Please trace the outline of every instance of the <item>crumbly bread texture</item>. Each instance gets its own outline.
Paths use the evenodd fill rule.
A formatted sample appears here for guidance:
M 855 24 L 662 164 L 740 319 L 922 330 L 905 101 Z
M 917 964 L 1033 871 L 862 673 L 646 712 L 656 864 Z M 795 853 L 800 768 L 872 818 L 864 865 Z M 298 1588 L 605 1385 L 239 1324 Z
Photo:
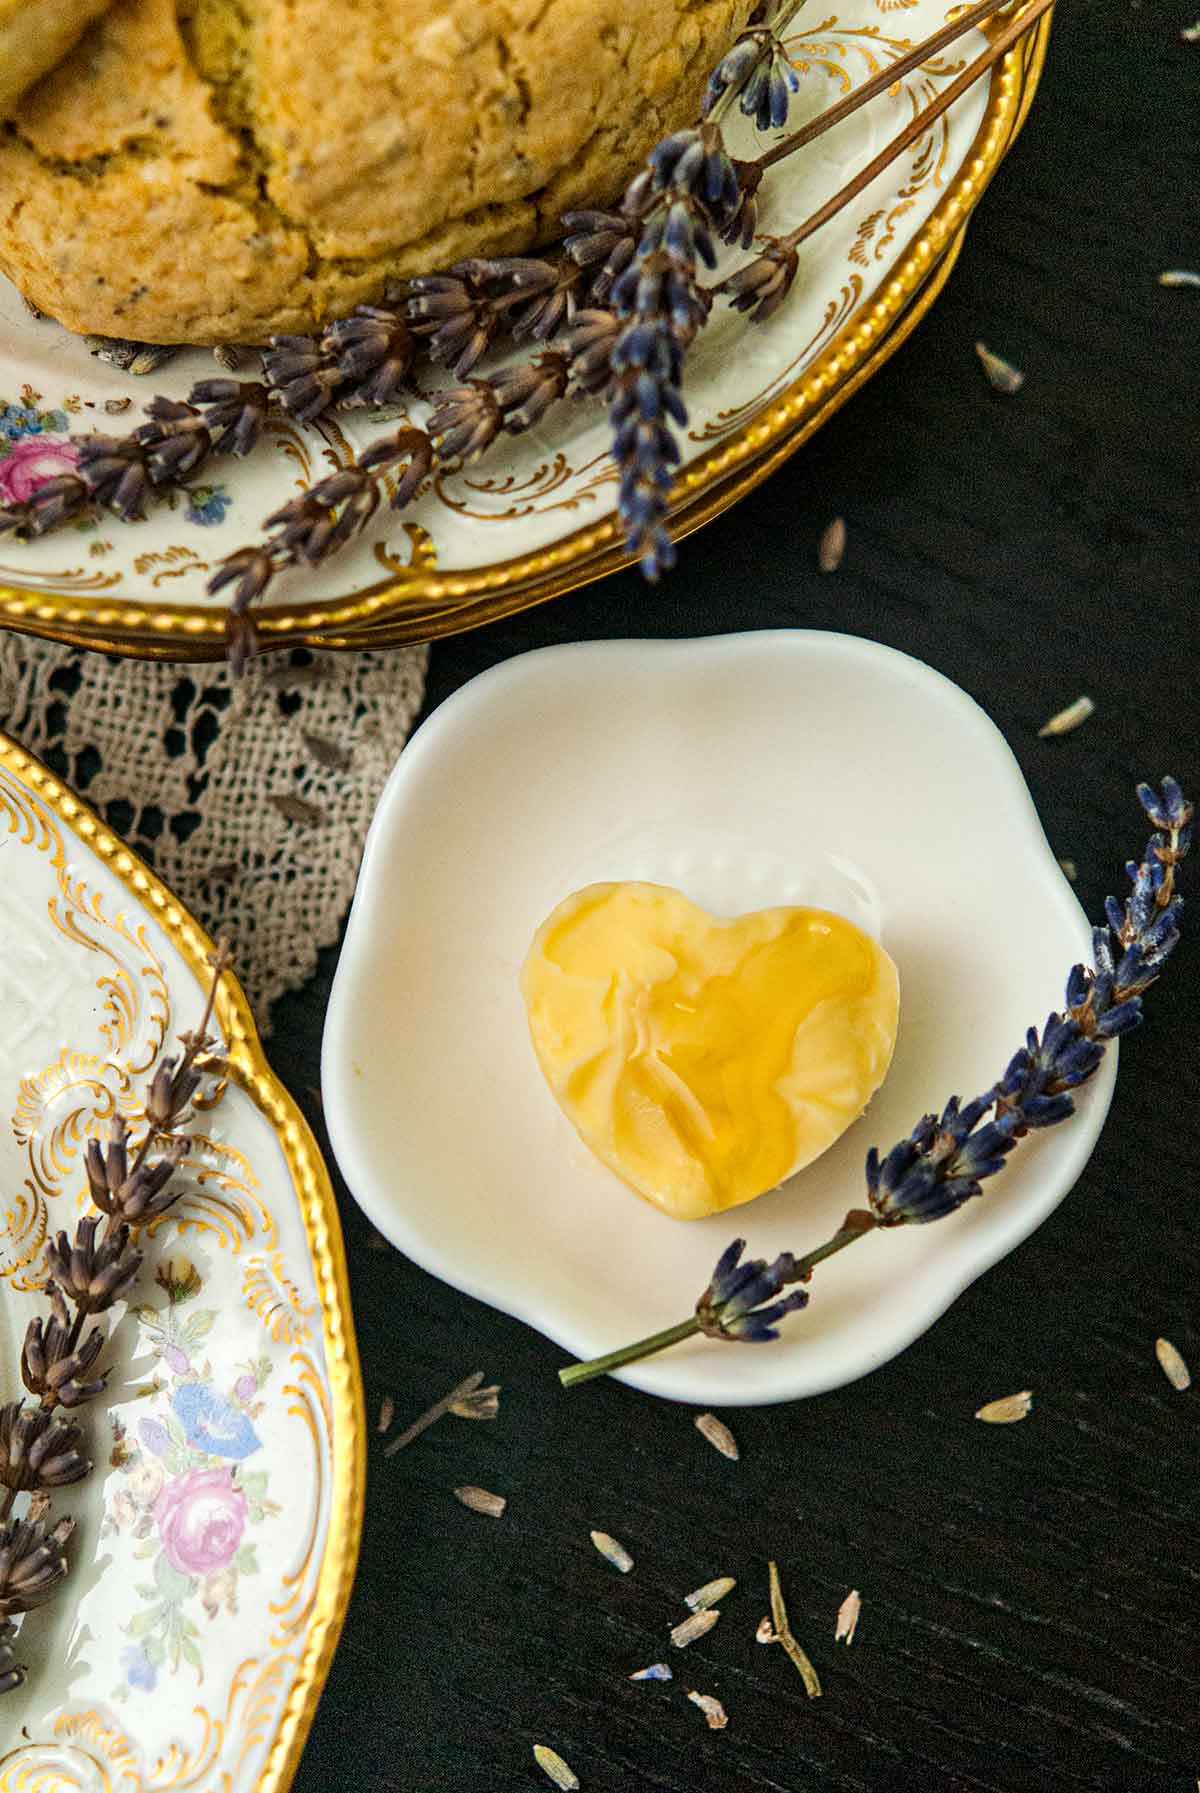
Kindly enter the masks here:
M 754 0 L 119 0 L 62 62 L 28 94 L 0 133 L 0 268 L 42 309 L 71 329 L 155 342 L 257 342 L 274 333 L 303 331 L 378 295 L 386 276 L 436 269 L 467 255 L 516 252 L 553 235 L 562 209 L 612 199 L 659 136 L 696 116 L 707 72 L 744 23 Z
M 109 8 L 113 0 L 0 0 L 0 119 L 8 115 L 22 95 L 63 58 L 95 19 Z

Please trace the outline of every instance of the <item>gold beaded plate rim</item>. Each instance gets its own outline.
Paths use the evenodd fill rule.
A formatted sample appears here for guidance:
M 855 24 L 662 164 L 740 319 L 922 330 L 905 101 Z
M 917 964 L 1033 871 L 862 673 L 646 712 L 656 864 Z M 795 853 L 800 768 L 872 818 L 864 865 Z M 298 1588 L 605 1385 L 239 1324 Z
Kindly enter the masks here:
M 820 426 L 909 333 L 894 330 L 926 283 L 911 329 L 944 284 L 931 278 L 952 247 L 956 255 L 967 220 L 1024 124 L 1039 82 L 1053 17 L 1053 8 L 994 66 L 986 109 L 974 141 L 938 205 L 900 258 L 885 286 L 853 313 L 814 363 L 758 414 L 683 470 L 672 493 L 671 521 L 684 534 L 710 520 L 757 485 Z M 633 563 L 613 514 L 532 553 L 457 573 L 415 570 L 351 593 L 256 610 L 255 623 L 263 648 L 385 646 L 456 633 L 539 604 Z M 0 623 L 19 631 L 128 656 L 164 660 L 203 660 L 222 656 L 227 610 L 36 591 L 0 584 Z M 1020 13 L 1018 8 L 995 15 L 982 29 L 992 35 Z
M 225 971 L 217 988 L 216 1019 L 227 1042 L 229 1073 L 267 1121 L 283 1153 L 303 1222 L 321 1305 L 322 1334 L 333 1419 L 333 1468 L 326 1544 L 312 1609 L 305 1625 L 293 1684 L 280 1712 L 253 1793 L 286 1793 L 295 1773 L 339 1639 L 356 1572 L 363 1520 L 366 1462 L 364 1399 L 340 1220 L 328 1169 L 299 1107 L 268 1065 L 245 993 L 231 971 Z M 0 730 L 0 768 L 52 813 L 81 846 L 101 861 L 141 913 L 149 915 L 201 984 L 207 980 L 212 939 L 159 877 L 65 783 L 11 737 Z

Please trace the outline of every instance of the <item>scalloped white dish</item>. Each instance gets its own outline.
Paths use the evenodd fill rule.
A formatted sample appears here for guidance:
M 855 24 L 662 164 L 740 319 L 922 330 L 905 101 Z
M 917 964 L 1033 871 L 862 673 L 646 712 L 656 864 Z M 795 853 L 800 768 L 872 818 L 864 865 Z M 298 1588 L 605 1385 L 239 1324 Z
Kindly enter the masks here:
M 795 630 L 693 641 L 588 643 L 542 650 L 507 662 L 466 685 L 419 730 L 391 776 L 373 822 L 328 1014 L 322 1059 L 325 1111 L 335 1152 L 352 1191 L 378 1228 L 417 1263 L 461 1289 L 525 1320 L 578 1357 L 593 1356 L 685 1318 L 735 1233 L 761 1255 L 816 1246 L 863 1197 L 863 1161 L 869 1145 L 889 1146 L 953 1092 L 970 1097 L 995 1079 L 1031 1025 L 1059 1002 L 1068 966 L 1090 954 L 1090 928 L 1048 845 L 1014 757 L 984 711 L 944 677 L 902 653 L 850 636 Z M 537 925 L 566 894 L 594 880 L 631 878 L 672 884 L 718 915 L 795 902 L 836 909 L 879 937 L 900 968 L 900 1027 L 893 1067 L 866 1114 L 813 1166 L 735 1214 L 678 1223 L 643 1202 L 584 1148 L 544 1083 L 531 1047 L 517 975 Z M 972 1280 L 1024 1239 L 1061 1201 L 1083 1169 L 1103 1125 L 1116 1072 L 1111 1052 L 1070 1124 L 1024 1142 L 1005 1172 L 948 1221 L 873 1236 L 819 1269 L 808 1310 L 790 1319 L 778 1344 L 724 1350 L 700 1338 L 621 1373 L 631 1385 L 678 1400 L 725 1405 L 781 1401 L 838 1387 L 889 1360 L 927 1328 Z

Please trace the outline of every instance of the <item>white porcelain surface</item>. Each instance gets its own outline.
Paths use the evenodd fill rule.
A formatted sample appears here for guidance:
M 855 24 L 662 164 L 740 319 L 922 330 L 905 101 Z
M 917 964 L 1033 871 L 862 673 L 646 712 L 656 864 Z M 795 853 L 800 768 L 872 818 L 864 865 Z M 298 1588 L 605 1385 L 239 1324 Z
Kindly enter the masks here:
M 834 344 L 849 344 L 857 318 L 878 298 L 948 188 L 969 162 L 996 73 L 983 78 L 851 204 L 802 248 L 800 274 L 785 307 L 763 328 L 750 328 L 721 302 L 689 359 L 685 393 L 692 417 L 681 447 L 688 466 L 758 415 Z M 563 403 L 534 432 L 506 440 L 479 465 L 440 475 L 402 520 L 391 512 L 323 570 L 289 573 L 272 589 L 272 602 L 313 601 L 363 591 L 432 548 L 439 572 L 475 569 L 547 548 L 613 512 L 616 490 L 603 408 Z M 94 598 L 212 606 L 204 588 L 213 564 L 257 532 L 263 519 L 308 480 L 349 461 L 381 428 L 379 417 L 350 411 L 305 429 L 282 421 L 248 463 L 216 459 L 196 478 L 197 493 L 152 509 L 144 523 L 122 526 L 114 519 L 26 544 L 0 541 L 0 583 Z M 189 351 L 147 378 L 133 378 L 93 358 L 83 341 L 27 314 L 14 287 L 0 278 L 0 498 L 25 496 L 30 476 L 66 471 L 74 454 L 69 437 L 89 430 L 125 431 L 141 420 L 138 409 L 107 416 L 105 401 L 144 403 L 155 390 L 183 399 L 195 380 L 216 372 L 207 351 Z M 785 232 L 822 205 L 987 45 L 974 31 L 773 172 L 759 199 L 762 231 Z M 856 0 L 845 14 L 802 13 L 788 44 L 802 84 L 793 106 L 792 127 L 808 121 L 945 22 L 945 0 Z M 749 155 L 784 133 L 759 134 L 736 113 L 728 137 L 737 154 Z M 416 402 L 411 418 L 423 423 L 429 406 Z M 743 257 L 726 251 L 725 270 Z M 249 356 L 242 378 L 255 377 Z
M 25 1687 L 0 1699 L 0 1793 L 164 1793 L 167 1788 L 243 1793 L 281 1784 L 280 1744 L 294 1735 L 294 1705 L 315 1706 L 313 1649 L 322 1654 L 332 1613 L 323 1580 L 341 1466 L 353 1448 L 324 1340 L 318 1266 L 283 1136 L 246 1086 L 207 1079 L 181 1172 L 182 1198 L 150 1232 L 146 1268 L 113 1317 L 109 1394 L 81 1414 L 95 1470 L 88 1482 L 60 1491 L 52 1510 L 76 1518 L 72 1575 L 61 1596 L 23 1621 L 17 1655 L 31 1670 Z M 88 1205 L 83 1155 L 88 1136 L 105 1137 L 114 1111 L 138 1125 L 148 1066 L 200 1017 L 205 991 L 151 906 L 135 899 L 103 857 L 4 767 L 0 767 L 0 1091 L 6 1123 L 0 1137 L 0 1399 L 20 1392 L 20 1345 L 28 1320 L 46 1306 L 36 1293 L 47 1230 L 70 1229 Z
M 723 1246 L 742 1233 L 756 1254 L 815 1247 L 863 1197 L 863 1158 L 872 1142 L 887 1148 L 954 1092 L 971 1097 L 997 1077 L 1031 1025 L 1060 1001 L 1067 968 L 1090 951 L 1089 927 L 1048 846 L 1017 764 L 992 722 L 958 687 L 910 657 L 857 638 L 801 630 L 682 642 L 589 643 L 542 650 L 501 664 L 451 697 L 414 736 L 385 789 L 370 833 L 323 1044 L 325 1114 L 348 1185 L 376 1224 L 409 1257 L 451 1283 L 526 1320 L 579 1357 L 593 1356 L 686 1317 Z M 719 914 L 796 901 L 836 908 L 877 933 L 900 968 L 900 1029 L 893 1069 L 864 1117 L 819 1162 L 755 1204 L 701 1222 L 676 1223 L 637 1198 L 581 1144 L 544 1083 L 529 1041 L 517 974 L 534 930 L 559 899 L 593 879 L 665 881 Z M 706 1404 L 765 1403 L 835 1388 L 887 1360 L 928 1327 L 964 1287 L 1035 1228 L 1072 1187 L 1099 1136 L 1116 1071 L 1112 1053 L 1069 1124 L 1022 1143 L 1006 1171 L 948 1221 L 873 1235 L 816 1272 L 811 1304 L 773 1345 L 724 1348 L 699 1339 L 624 1372 L 630 1382 L 653 1393 Z

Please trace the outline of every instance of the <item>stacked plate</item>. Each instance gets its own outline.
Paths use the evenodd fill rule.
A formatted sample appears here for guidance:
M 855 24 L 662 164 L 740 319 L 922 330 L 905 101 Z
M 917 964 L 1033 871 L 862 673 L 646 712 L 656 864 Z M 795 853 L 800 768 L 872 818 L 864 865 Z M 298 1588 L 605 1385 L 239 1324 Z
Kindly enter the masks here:
M 754 327 L 719 305 L 689 358 L 686 387 L 690 418 L 671 512 L 677 536 L 698 527 L 750 490 L 812 434 L 903 341 L 940 290 L 959 250 L 967 218 L 1017 133 L 1033 97 L 1050 27 L 1048 16 L 803 248 L 800 274 L 787 303 L 764 327 Z M 279 580 L 278 599 L 255 614 L 263 646 L 374 647 L 453 633 L 544 601 L 627 564 L 602 406 L 565 403 L 536 432 L 500 443 L 481 463 L 436 473 L 427 491 L 403 516 L 391 513 L 319 571 L 295 570 Z M 220 657 L 224 651 L 226 606 L 205 593 L 211 570 L 226 553 L 259 537 L 263 517 L 408 415 L 342 412 L 303 428 L 280 415 L 249 462 L 222 461 L 135 526 L 108 517 L 28 544 L 0 540 L 0 621 L 12 628 L 134 656 L 183 660 Z M 24 497 L 35 483 L 71 469 L 75 433 L 132 428 L 151 390 L 181 398 L 214 364 L 204 351 L 186 351 L 141 382 L 92 356 L 84 342 L 27 313 L 14 289 L 0 282 L 0 500 Z M 761 220 L 766 231 L 785 231 L 815 211 L 937 95 L 987 43 L 973 31 L 776 169 L 762 191 Z M 792 123 L 814 116 L 943 24 L 939 0 L 911 0 L 904 10 L 904 36 L 890 34 L 888 0 L 853 0 L 849 16 L 812 25 L 788 39 L 801 82 Z M 410 420 L 422 423 L 427 409 L 414 402 Z

